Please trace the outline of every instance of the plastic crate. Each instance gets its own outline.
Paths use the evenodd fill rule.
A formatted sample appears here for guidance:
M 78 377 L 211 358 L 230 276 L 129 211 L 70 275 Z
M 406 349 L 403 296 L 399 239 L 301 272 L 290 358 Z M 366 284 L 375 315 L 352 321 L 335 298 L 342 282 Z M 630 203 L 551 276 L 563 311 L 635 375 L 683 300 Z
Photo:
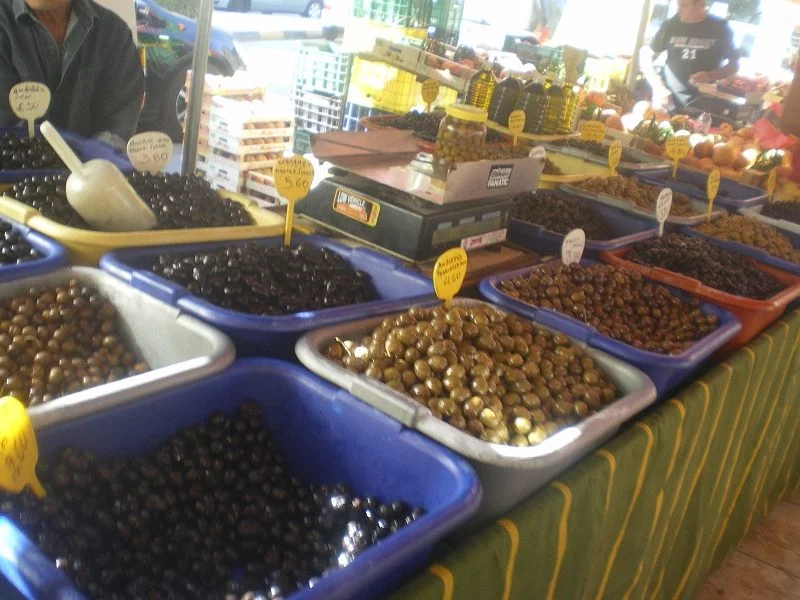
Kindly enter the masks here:
M 348 102 L 345 108 L 345 112 L 342 129 L 348 131 L 363 131 L 368 129 L 362 125 L 365 119 L 376 118 L 390 118 L 394 115 L 389 115 L 384 111 L 367 106 L 363 106 L 352 102 Z
M 296 71 L 295 83 L 297 87 L 308 91 L 326 93 L 340 96 L 346 94 L 349 86 L 352 63 L 352 55 L 344 52 L 341 45 L 324 42 L 304 42 L 300 47 Z
M 608 223 L 616 237 L 610 240 L 603 241 L 587 239 L 584 252 L 585 258 L 597 258 L 601 252 L 615 250 L 639 241 L 658 236 L 658 227 L 650 220 L 644 217 L 623 211 L 614 207 L 593 202 L 591 209 Z M 509 221 L 507 240 L 517 245 L 544 255 L 559 255 L 562 243 L 565 236 L 546 229 L 540 225 L 513 218 Z M 552 192 L 564 198 L 579 201 L 583 199 L 560 192 Z
M 627 269 L 636 271 L 652 279 L 688 292 L 705 301 L 725 309 L 736 315 L 742 325 L 741 331 L 723 347 L 723 351 L 731 351 L 742 347 L 780 318 L 788 306 L 800 298 L 800 278 L 743 256 L 742 260 L 749 261 L 760 270 L 770 275 L 784 285 L 786 288 L 768 300 L 755 300 L 727 293 L 704 285 L 698 280 L 660 268 L 649 267 L 624 259 L 629 249 L 601 253 L 601 260 Z
M 428 35 L 427 27 L 404 27 L 389 23 L 383 23 L 363 18 L 349 17 L 345 24 L 342 41 L 343 49 L 349 53 L 371 52 L 377 39 L 382 39 L 397 43 L 403 43 L 422 47 Z
M 298 129 L 295 130 L 293 152 L 296 154 L 304 155 L 312 152 L 311 145 L 311 135 L 314 133 L 305 129 Z
M 426 28 L 430 25 L 432 14 L 432 8 L 430 0 L 354 0 L 352 13 L 355 17 L 367 19 L 372 21 L 405 27 Z
M 555 329 L 626 362 L 647 374 L 655 384 L 659 398 L 664 398 L 701 369 L 707 359 L 740 332 L 742 326 L 734 315 L 709 303 L 703 303 L 700 308 L 705 314 L 716 315 L 720 322 L 716 330 L 677 355 L 668 355 L 641 350 L 605 335 L 585 323 L 554 310 L 535 307 L 502 293 L 497 286 L 502 281 L 526 276 L 534 271 L 550 269 L 560 265 L 560 260 L 547 264 L 492 276 L 481 280 L 479 290 L 484 297 L 503 308 Z M 689 294 L 668 286 L 672 293 L 687 300 Z M 582 260 L 581 265 L 598 264 L 595 260 Z
M 293 236 L 293 243 L 329 248 L 346 259 L 351 266 L 370 275 L 378 296 L 376 300 L 358 305 L 309 311 L 283 316 L 257 316 L 220 308 L 189 293 L 187 289 L 153 274 L 149 270 L 158 255 L 166 253 L 185 255 L 224 248 L 231 244 L 202 244 L 123 250 L 104 256 L 100 267 L 140 290 L 215 326 L 229 335 L 235 342 L 239 356 L 267 356 L 288 359 L 294 359 L 294 343 L 303 333 L 312 329 L 361 317 L 396 311 L 398 306 L 428 299 L 432 296 L 432 284 L 428 278 L 403 266 L 401 262 L 365 248 L 351 248 L 327 238 L 316 236 Z M 255 242 L 265 247 L 282 245 L 282 237 Z
M 294 106 L 296 128 L 317 132 L 335 131 L 341 129 L 344 113 L 346 98 L 340 95 L 331 95 L 319 94 L 295 88 L 292 94 L 292 99 Z
M 666 182 L 676 192 L 683 192 L 691 197 L 707 200 L 706 183 L 709 176 L 705 173 L 680 167 L 677 172 L 677 180 L 671 178 L 671 170 L 664 170 L 646 173 L 646 177 L 641 177 L 642 181 L 658 186 L 663 186 Z M 743 208 L 753 208 L 765 203 L 767 199 L 767 194 L 765 190 L 739 183 L 724 176 L 720 181 L 719 191 L 715 203 L 731 211 L 735 211 Z
M 457 45 L 460 33 L 464 7 L 464 0 L 433 0 L 433 6 L 429 26 L 435 30 L 432 37 L 445 43 L 453 46 Z
M 199 382 L 149 396 L 136 403 L 112 408 L 101 407 L 93 414 L 36 431 L 41 455 L 47 457 L 66 447 L 78 447 L 108 458 L 129 458 L 146 453 L 183 428 L 200 423 L 219 411 L 230 413 L 242 402 L 254 402 L 263 407 L 264 422 L 293 473 L 310 484 L 346 483 L 359 496 L 373 496 L 387 500 L 401 499 L 410 504 L 424 508 L 426 513 L 416 521 L 360 554 L 350 565 L 322 577 L 317 584 L 290 595 L 291 600 L 338 600 L 381 596 L 424 564 L 435 544 L 467 520 L 479 507 L 481 492 L 475 472 L 464 461 L 443 447 L 406 428 L 296 366 L 269 360 L 240 361 L 225 372 Z M 53 557 L 45 557 L 8 518 L 0 516 L 0 570 L 28 599 L 82 599 L 65 575 L 55 569 Z
M 9 219 L 2 218 L 0 220 L 11 224 L 12 230 L 20 234 L 29 245 L 39 253 L 39 258 L 18 264 L 0 265 L 0 284 L 23 277 L 27 277 L 46 273 L 55 270 L 68 264 L 68 257 L 65 248 L 53 240 L 23 225 L 16 223 Z

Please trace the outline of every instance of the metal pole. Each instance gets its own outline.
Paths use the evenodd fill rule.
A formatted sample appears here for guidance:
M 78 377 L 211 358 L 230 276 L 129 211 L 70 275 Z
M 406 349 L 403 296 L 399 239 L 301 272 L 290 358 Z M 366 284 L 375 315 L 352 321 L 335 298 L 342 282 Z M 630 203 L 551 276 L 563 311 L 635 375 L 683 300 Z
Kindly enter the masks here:
M 644 0 L 642 9 L 642 13 L 631 63 L 626 79 L 626 86 L 630 88 L 635 83 L 635 78 L 639 71 L 639 53 L 644 43 L 644 38 L 650 19 L 652 13 L 651 4 L 651 0 Z
M 210 35 L 213 7 L 213 0 L 200 0 L 200 7 L 197 22 L 196 34 L 192 66 L 192 72 L 185 128 L 182 161 L 182 175 L 194 174 L 196 161 L 205 77 L 207 71 Z

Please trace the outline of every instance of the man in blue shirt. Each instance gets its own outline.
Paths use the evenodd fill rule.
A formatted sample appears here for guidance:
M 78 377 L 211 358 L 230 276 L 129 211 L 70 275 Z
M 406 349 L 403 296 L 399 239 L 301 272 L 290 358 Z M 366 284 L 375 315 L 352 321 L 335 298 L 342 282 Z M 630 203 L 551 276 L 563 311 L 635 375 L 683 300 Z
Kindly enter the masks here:
M 12 86 L 22 81 L 36 81 L 49 86 L 53 99 L 46 118 L 58 126 L 87 137 L 99 138 L 122 147 L 135 131 L 142 104 L 144 89 L 144 74 L 131 30 L 119 16 L 90 0 L 0 0 L 0 126 L 7 126 L 18 122 L 8 103 L 8 94 Z

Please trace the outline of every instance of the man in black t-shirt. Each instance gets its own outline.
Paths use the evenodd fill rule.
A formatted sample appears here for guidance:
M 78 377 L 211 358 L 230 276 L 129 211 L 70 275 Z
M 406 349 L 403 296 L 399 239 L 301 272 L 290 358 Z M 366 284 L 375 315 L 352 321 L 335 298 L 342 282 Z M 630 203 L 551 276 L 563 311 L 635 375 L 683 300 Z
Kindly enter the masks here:
M 699 94 L 693 84 L 718 81 L 736 73 L 739 65 L 739 56 L 733 40 L 733 33 L 727 22 L 707 14 L 705 0 L 678 0 L 678 14 L 664 22 L 648 47 L 643 47 L 639 57 L 641 70 L 652 88 L 654 106 L 668 106 L 670 98 L 679 110 Z M 664 51 L 668 52 L 663 82 L 654 69 L 653 59 Z

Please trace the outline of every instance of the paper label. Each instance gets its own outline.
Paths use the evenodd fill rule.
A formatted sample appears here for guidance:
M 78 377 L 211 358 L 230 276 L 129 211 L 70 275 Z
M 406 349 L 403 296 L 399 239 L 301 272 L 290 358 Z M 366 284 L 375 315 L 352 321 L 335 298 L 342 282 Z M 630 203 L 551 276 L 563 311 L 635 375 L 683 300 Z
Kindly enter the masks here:
M 683 136 L 674 136 L 666 141 L 665 147 L 667 156 L 674 161 L 678 161 L 687 156 L 691 148 L 688 138 L 682 135 Z
M 279 194 L 288 201 L 295 201 L 303 199 L 308 193 L 314 176 L 314 168 L 310 161 L 300 155 L 296 155 L 289 158 L 282 158 L 277 161 L 273 169 L 273 177 L 275 182 L 275 186 Z
M 608 163 L 611 170 L 615 172 L 621 160 L 622 154 L 622 143 L 619 141 L 614 141 L 609 148 L 608 159 Z
M 777 182 L 777 168 L 771 170 L 767 179 L 767 187 L 768 197 L 771 202 L 774 198 L 774 193 L 776 188 Z
M 522 110 L 515 110 L 510 113 L 508 121 L 508 128 L 514 136 L 518 136 L 524 129 L 526 121 L 526 113 Z
M 562 264 L 569 265 L 575 263 L 579 263 L 582 258 L 585 246 L 586 237 L 583 229 L 572 229 L 565 237 L 562 243 L 561 252 Z
M 503 242 L 507 239 L 507 229 L 502 229 L 477 235 L 462 239 L 460 246 L 465 250 L 471 250 L 484 247 Z
M 347 190 L 338 188 L 334 196 L 332 208 L 337 213 L 366 225 L 373 227 L 377 224 L 380 212 L 380 204 Z
M 130 139 L 127 145 L 127 154 L 131 163 L 137 171 L 155 174 L 162 172 L 170 162 L 173 151 L 173 142 L 167 134 L 161 132 L 151 131 L 138 134 Z
M 598 121 L 584 121 L 580 127 L 580 135 L 582 140 L 600 142 L 605 138 L 605 133 L 606 129 L 604 124 Z
M 468 261 L 466 251 L 461 248 L 453 248 L 443 253 L 437 260 L 434 266 L 433 273 L 433 280 L 434 290 L 438 298 L 443 301 L 449 301 L 457 295 L 461 288 L 466 275 Z
M 35 120 L 44 116 L 48 111 L 51 100 L 51 93 L 49 89 L 46 85 L 36 82 L 22 82 L 13 86 L 9 93 L 9 103 L 12 110 L 19 119 L 27 121 L 29 137 L 33 137 L 35 133 Z
M 0 401 L 0 488 L 13 493 L 19 493 L 28 485 L 38 497 L 43 497 L 45 492 L 36 475 L 35 470 L 38 459 L 38 447 L 34 431 L 26 410 L 22 403 L 12 397 L 2 397 Z
M 529 157 L 542 160 L 544 161 L 546 158 L 546 149 L 542 146 L 536 146 L 529 152 Z
M 718 169 L 714 169 L 709 173 L 707 183 L 707 195 L 710 205 L 714 202 L 718 194 L 719 189 L 720 185 L 721 175 L 720 171 Z
M 673 199 L 673 191 L 669 188 L 664 188 L 659 194 L 656 203 L 656 217 L 659 224 L 659 236 L 663 235 L 664 224 L 667 220 L 669 216 Z
M 421 87 L 421 93 L 423 101 L 428 105 L 433 104 L 438 98 L 440 90 L 440 85 L 438 81 L 431 79 L 424 81 Z

